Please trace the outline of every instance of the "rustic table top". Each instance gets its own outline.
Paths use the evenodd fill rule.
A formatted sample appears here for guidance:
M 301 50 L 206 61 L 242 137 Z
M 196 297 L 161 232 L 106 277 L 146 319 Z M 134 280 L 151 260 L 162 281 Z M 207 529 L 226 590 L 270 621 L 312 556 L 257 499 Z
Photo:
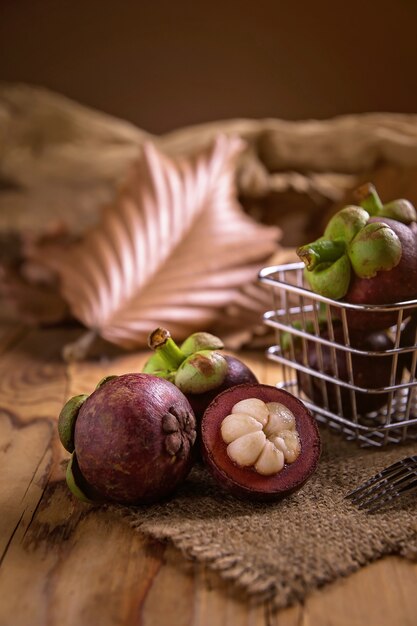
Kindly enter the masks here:
M 196 626 L 228 624 L 235 626 L 310 626 L 415 625 L 417 609 L 417 565 L 396 557 L 385 558 L 311 594 L 303 603 L 273 614 L 267 603 L 256 606 L 202 565 L 186 559 L 174 547 L 153 541 L 134 531 L 116 514 L 75 501 L 64 485 L 64 460 L 67 456 L 57 439 L 57 416 L 65 400 L 76 393 L 89 392 L 105 374 L 139 371 L 147 354 L 139 353 L 96 359 L 81 363 L 65 364 L 59 355 L 62 345 L 79 334 L 79 330 L 50 329 L 30 330 L 9 324 L 1 324 L 0 332 L 0 626 L 95 626 L 164 626 Z M 275 384 L 279 378 L 279 367 L 265 360 L 263 353 L 248 353 L 243 356 L 264 383 Z

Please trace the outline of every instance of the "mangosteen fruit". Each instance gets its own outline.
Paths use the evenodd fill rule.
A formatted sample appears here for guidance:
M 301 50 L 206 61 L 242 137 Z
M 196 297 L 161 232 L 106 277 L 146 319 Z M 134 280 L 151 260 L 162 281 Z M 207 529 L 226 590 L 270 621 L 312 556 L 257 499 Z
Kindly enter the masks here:
M 300 247 L 297 252 L 306 266 L 305 277 L 313 291 L 327 297 L 355 305 L 371 305 L 368 310 L 364 310 L 346 307 L 346 311 L 349 327 L 361 330 L 381 330 L 397 323 L 397 310 L 380 311 L 377 307 L 417 299 L 417 232 L 416 213 L 414 207 L 405 200 L 398 200 L 383 206 L 374 187 L 369 185 L 360 193 L 360 206 L 348 206 L 334 215 L 329 222 L 322 237 L 312 243 Z
M 203 457 L 209 470 L 218 484 L 236 497 L 257 501 L 272 501 L 277 500 L 300 488 L 317 468 L 321 449 L 319 432 L 313 416 L 300 400 L 286 391 L 269 385 L 251 383 L 234 386 L 217 395 L 206 410 L 202 419 L 201 429 Z
M 220 393 L 225 390 L 238 384 L 253 383 L 259 382 L 253 372 L 239 359 L 230 355 L 224 354 L 223 357 L 227 364 L 227 373 L 222 383 L 214 389 L 201 393 L 188 393 L 187 397 L 193 409 L 195 414 L 200 420 L 204 412 L 213 399 Z
M 402 251 L 400 260 L 391 270 L 379 271 L 372 277 L 362 277 L 355 273 L 352 278 L 348 289 L 344 297 L 344 301 L 354 304 L 365 304 L 380 305 L 403 302 L 417 299 L 417 226 L 416 222 L 406 225 L 393 219 L 382 217 L 384 218 L 369 218 L 368 225 L 384 224 L 383 228 L 388 227 L 397 237 L 401 244 Z M 381 330 L 397 323 L 398 311 L 371 311 L 347 310 L 347 317 L 349 326 L 357 329 L 370 328 Z
M 353 391 L 357 414 L 363 415 L 379 409 L 388 402 L 389 392 L 377 391 L 401 381 L 402 365 L 399 359 L 394 363 L 394 354 L 390 352 L 394 347 L 394 343 L 385 332 L 366 333 L 350 329 L 349 334 L 349 347 L 359 352 L 345 350 L 345 339 L 342 325 L 335 322 L 333 326 L 333 337 L 330 345 L 322 344 L 312 340 L 306 340 L 306 352 L 304 356 L 300 342 L 295 344 L 295 357 L 298 362 L 307 364 L 312 373 L 297 371 L 298 386 L 317 406 L 330 409 L 333 413 L 342 413 L 347 419 L 353 416 L 353 403 L 351 389 L 339 384 L 335 381 L 351 382 L 364 391 Z M 330 341 L 330 334 L 328 328 L 321 328 L 320 333 L 321 338 Z M 325 381 L 312 372 L 322 373 L 334 378 L 334 382 Z M 395 367 L 393 383 L 391 380 L 393 367 Z M 340 405 L 338 399 L 338 388 L 340 392 Z M 350 363 L 352 376 L 350 378 Z
M 158 328 L 149 335 L 149 347 L 155 352 L 146 363 L 143 370 L 171 381 L 185 394 L 193 409 L 197 419 L 201 419 L 206 408 L 219 392 L 239 384 L 259 382 L 253 372 L 239 359 L 230 355 L 220 353 L 224 346 L 220 338 L 205 332 L 197 332 L 192 334 L 179 346 L 175 343 L 168 330 L 162 328 Z
M 193 462 L 193 447 L 196 437 L 196 421 L 189 402 L 176 386 L 167 380 L 147 374 L 132 373 L 119 376 L 105 377 L 90 396 L 77 396 L 69 400 L 63 408 L 58 421 L 58 428 L 62 444 L 73 455 L 67 470 L 67 483 L 74 494 L 83 500 L 106 501 L 135 505 L 158 501 L 170 495 L 187 475 Z

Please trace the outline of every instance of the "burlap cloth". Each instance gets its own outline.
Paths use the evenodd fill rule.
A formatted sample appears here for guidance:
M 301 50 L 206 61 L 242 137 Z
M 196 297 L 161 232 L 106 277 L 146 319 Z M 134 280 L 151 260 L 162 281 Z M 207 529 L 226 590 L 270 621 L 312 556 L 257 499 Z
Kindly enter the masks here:
M 138 509 L 124 509 L 123 513 L 134 528 L 154 538 L 170 541 L 188 557 L 204 563 L 225 578 L 232 581 L 256 600 L 270 599 L 274 608 L 281 608 L 300 600 L 311 590 L 351 573 L 375 559 L 388 554 L 399 554 L 411 559 L 417 558 L 417 498 L 410 496 L 381 512 L 370 514 L 359 510 L 344 498 L 346 492 L 371 475 L 392 462 L 417 451 L 417 443 L 369 450 L 322 430 L 323 452 L 318 470 L 302 489 L 282 501 L 272 504 L 257 504 L 240 501 L 220 490 L 202 466 L 195 467 L 186 482 L 169 502 Z

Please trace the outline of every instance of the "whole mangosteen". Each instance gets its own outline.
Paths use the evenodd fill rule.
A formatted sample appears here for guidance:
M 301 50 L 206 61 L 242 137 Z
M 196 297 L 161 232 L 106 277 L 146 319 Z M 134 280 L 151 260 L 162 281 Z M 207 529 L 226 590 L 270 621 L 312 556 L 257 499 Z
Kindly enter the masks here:
M 317 468 L 321 449 L 319 432 L 314 418 L 302 402 L 287 391 L 263 384 L 243 384 L 228 389 L 216 396 L 205 412 L 201 423 L 203 457 L 212 475 L 220 486 L 240 498 L 258 501 L 271 501 L 279 499 L 300 488 Z
M 397 303 L 417 299 L 417 224 L 414 222 L 408 225 L 386 217 L 376 217 L 368 219 L 368 225 L 384 224 L 383 228 L 388 227 L 401 243 L 401 257 L 399 261 L 392 269 L 379 271 L 370 277 L 362 277 L 354 272 L 349 287 L 344 297 L 344 301 L 353 304 L 363 304 L 382 305 L 392 303 Z M 350 327 L 361 330 L 366 329 L 382 330 L 397 323 L 398 311 L 363 311 L 351 309 L 347 311 L 347 318 Z
M 77 396 L 69 400 L 63 408 L 59 418 L 59 434 L 64 447 L 73 454 L 67 474 L 67 482 L 72 491 L 81 499 L 110 501 L 134 505 L 157 501 L 169 496 L 188 474 L 193 461 L 192 449 L 196 438 L 196 422 L 191 406 L 185 397 L 173 383 L 151 375 L 134 373 L 105 378 L 90 396 Z
M 417 299 L 417 218 L 415 208 L 407 200 L 399 200 L 383 205 L 374 187 L 368 184 L 356 191 L 361 206 L 348 206 L 334 215 L 326 226 L 323 236 L 312 243 L 300 247 L 297 252 L 306 266 L 305 277 L 313 291 L 327 297 L 355 305 L 371 305 L 367 310 L 345 307 L 349 328 L 372 331 L 385 329 L 397 322 L 397 312 L 388 306 L 386 311 L 377 308 L 410 300 Z
M 224 346 L 223 342 L 218 337 L 205 332 L 198 332 L 191 334 L 179 347 L 173 340 L 168 330 L 162 328 L 158 328 L 149 335 L 149 345 L 155 352 L 145 364 L 144 371 L 160 376 L 172 382 L 185 394 L 193 409 L 197 419 L 201 419 L 206 408 L 218 393 L 236 385 L 247 383 L 258 383 L 257 379 L 253 372 L 239 359 L 230 355 L 220 353 Z

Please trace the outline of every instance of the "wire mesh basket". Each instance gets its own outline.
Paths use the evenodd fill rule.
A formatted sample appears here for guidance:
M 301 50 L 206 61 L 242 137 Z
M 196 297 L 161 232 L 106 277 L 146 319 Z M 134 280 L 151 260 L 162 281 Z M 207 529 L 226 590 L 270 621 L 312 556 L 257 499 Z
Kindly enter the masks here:
M 319 421 L 342 433 L 347 439 L 354 440 L 365 446 L 380 446 L 417 438 L 417 382 L 416 375 L 417 353 L 417 300 L 388 305 L 356 305 L 340 302 L 313 293 L 304 283 L 303 262 L 263 268 L 259 276 L 261 282 L 271 287 L 273 309 L 264 313 L 264 322 L 275 330 L 275 344 L 267 350 L 267 357 L 282 366 L 283 380 L 278 384 L 303 400 Z M 348 317 L 358 313 L 364 317 L 364 327 L 372 326 L 372 316 L 387 315 L 391 316 L 391 325 L 384 331 L 353 330 Z

